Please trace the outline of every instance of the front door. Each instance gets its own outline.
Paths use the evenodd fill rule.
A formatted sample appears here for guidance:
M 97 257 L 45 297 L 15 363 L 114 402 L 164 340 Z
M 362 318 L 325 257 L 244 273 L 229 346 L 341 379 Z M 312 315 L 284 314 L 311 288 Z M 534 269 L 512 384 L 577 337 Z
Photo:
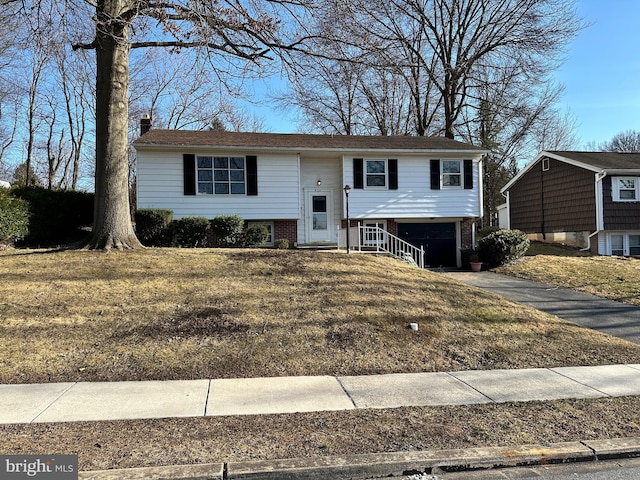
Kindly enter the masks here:
M 330 192 L 321 191 L 308 192 L 306 206 L 307 213 L 306 217 L 307 223 L 307 238 L 309 243 L 320 242 L 335 242 L 333 235 L 334 230 L 332 204 Z

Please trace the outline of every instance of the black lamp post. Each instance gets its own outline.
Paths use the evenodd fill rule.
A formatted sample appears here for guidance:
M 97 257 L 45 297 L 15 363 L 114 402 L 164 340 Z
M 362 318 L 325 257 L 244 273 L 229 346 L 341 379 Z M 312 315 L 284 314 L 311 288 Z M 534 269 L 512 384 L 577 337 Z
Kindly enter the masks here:
M 346 199 L 346 225 L 347 223 L 346 230 L 346 242 L 347 254 L 351 253 L 350 252 L 350 230 L 349 207 L 349 195 L 351 188 L 348 184 L 344 188 Z

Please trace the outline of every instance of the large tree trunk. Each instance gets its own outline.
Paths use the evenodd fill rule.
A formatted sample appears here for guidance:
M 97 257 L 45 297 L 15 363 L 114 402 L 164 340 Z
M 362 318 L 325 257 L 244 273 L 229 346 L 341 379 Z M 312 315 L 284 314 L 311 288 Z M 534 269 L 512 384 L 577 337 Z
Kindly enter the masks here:
M 128 125 L 129 47 L 127 22 L 117 22 L 122 4 L 119 0 L 103 0 L 98 2 L 98 27 L 96 31 L 96 48 L 97 68 L 96 91 L 96 162 L 94 220 L 92 236 L 88 243 L 88 249 L 121 249 L 141 247 L 134 232 L 131 220 L 129 206 L 128 135 L 127 129 Z

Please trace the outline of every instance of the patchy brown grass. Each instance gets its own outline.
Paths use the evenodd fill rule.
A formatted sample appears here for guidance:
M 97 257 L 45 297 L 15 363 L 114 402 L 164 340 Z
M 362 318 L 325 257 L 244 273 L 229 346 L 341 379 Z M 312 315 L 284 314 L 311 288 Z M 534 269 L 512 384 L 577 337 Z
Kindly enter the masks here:
M 495 270 L 501 273 L 573 289 L 617 301 L 640 306 L 640 259 L 623 257 L 591 256 L 570 247 L 539 245 L 533 244 L 528 256 L 513 264 Z
M 327 374 L 340 375 L 449 370 L 638 363 L 640 347 L 572 324 L 453 281 L 447 277 L 381 257 L 315 252 L 264 250 L 149 250 L 121 253 L 18 251 L 0 251 L 0 383 L 65 381 L 175 379 Z M 0 451 L 7 453 L 78 453 L 82 470 L 392 451 L 545 443 L 640 435 L 640 397 L 429 408 L 407 408 L 278 415 L 0 426 Z M 419 322 L 418 333 L 405 328 L 409 322 Z
M 0 252 L 0 383 L 28 383 L 62 381 L 102 381 L 250 377 L 297 375 L 352 375 L 403 372 L 586 365 L 637 362 L 640 346 L 600 334 L 458 283 L 436 273 L 423 271 L 391 259 L 333 253 L 267 250 L 164 250 L 106 253 L 82 251 L 46 252 Z M 421 329 L 416 333 L 407 328 L 409 322 L 418 322 Z
M 640 397 L 622 397 L 596 400 L 572 400 L 446 407 L 424 407 L 239 417 L 221 417 L 52 424 L 0 425 L 0 451 L 13 454 L 78 453 L 80 470 L 89 470 L 179 464 L 188 464 L 386 452 L 478 447 L 483 446 L 510 446 L 640 436 Z

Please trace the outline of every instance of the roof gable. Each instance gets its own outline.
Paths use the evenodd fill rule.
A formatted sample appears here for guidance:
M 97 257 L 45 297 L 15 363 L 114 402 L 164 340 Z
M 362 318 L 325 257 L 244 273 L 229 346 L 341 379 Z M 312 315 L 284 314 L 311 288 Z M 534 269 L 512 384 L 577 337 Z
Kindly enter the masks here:
M 510 181 L 501 189 L 502 193 L 509 190 L 516 182 L 544 158 L 550 158 L 582 168 L 597 173 L 613 173 L 617 171 L 632 172 L 640 174 L 640 153 L 598 152 L 570 151 L 543 151 L 535 157 L 533 161 L 528 164 Z
M 640 153 L 599 152 L 567 151 L 549 151 L 549 153 L 556 155 L 554 158 L 561 157 L 588 166 L 595 167 L 599 170 L 607 170 L 611 169 L 616 170 L 640 170 Z
M 392 136 L 315 135 L 309 134 L 242 133 L 238 132 L 171 130 L 152 129 L 133 142 L 136 148 L 156 146 L 209 147 L 231 147 L 260 148 L 272 150 L 383 150 L 418 151 L 458 151 L 479 154 L 484 154 L 486 150 L 469 144 L 442 137 Z

